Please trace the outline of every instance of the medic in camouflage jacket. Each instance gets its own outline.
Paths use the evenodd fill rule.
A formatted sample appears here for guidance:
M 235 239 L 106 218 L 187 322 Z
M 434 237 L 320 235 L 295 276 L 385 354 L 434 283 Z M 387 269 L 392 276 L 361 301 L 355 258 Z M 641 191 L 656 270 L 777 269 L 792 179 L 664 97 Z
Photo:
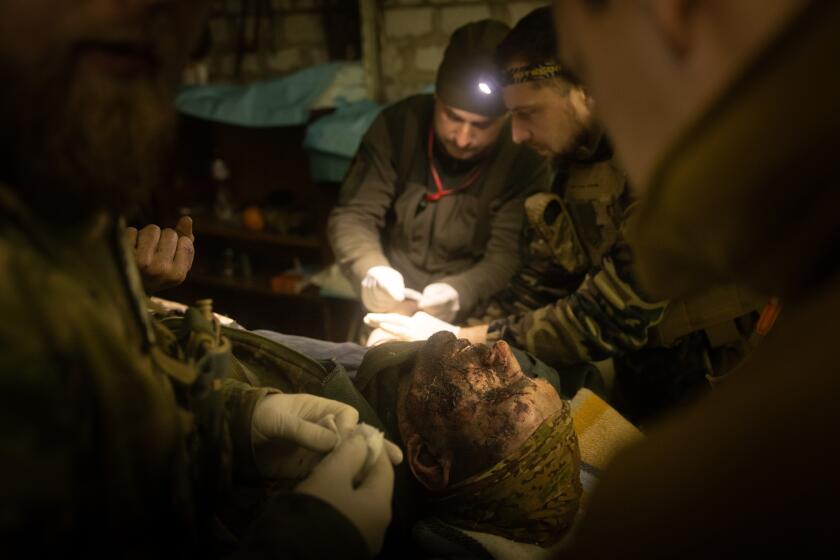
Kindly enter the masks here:
M 600 135 L 590 149 L 580 148 L 574 158 L 559 165 L 552 193 L 537 193 L 526 200 L 525 207 L 528 223 L 523 240 L 524 266 L 507 289 L 497 295 L 484 310 L 483 321 L 490 322 L 488 340 L 504 339 L 512 344 L 526 349 L 554 366 L 604 359 L 643 347 L 648 342 L 648 329 L 662 319 L 667 302 L 653 302 L 640 291 L 631 273 L 631 254 L 623 238 L 622 231 L 632 202 L 624 173 L 614 163 L 608 142 Z

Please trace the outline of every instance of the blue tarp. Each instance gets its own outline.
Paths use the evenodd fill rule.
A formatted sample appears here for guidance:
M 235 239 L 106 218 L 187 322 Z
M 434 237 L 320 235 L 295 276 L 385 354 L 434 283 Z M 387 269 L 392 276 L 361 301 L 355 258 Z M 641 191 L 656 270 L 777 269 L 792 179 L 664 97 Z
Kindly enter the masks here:
M 346 173 L 364 135 L 379 113 L 384 107 L 370 100 L 364 100 L 349 104 L 341 105 L 333 112 L 318 119 L 307 128 L 303 147 L 309 152 L 311 173 L 314 180 L 321 181 L 341 182 Z
M 176 107 L 182 113 L 212 121 L 250 127 L 272 127 L 301 125 L 309 120 L 311 108 L 334 82 L 345 62 L 332 62 L 311 67 L 280 78 L 243 85 L 188 86 L 182 89 L 176 100 Z M 386 107 L 369 100 L 363 100 L 350 103 L 343 102 L 340 90 L 335 100 L 337 107 L 335 111 L 318 119 L 307 128 L 303 147 L 309 152 L 313 180 L 338 182 L 342 181 L 365 133 L 377 116 Z M 433 86 L 423 88 L 422 92 L 433 91 Z
M 258 82 L 247 85 L 226 85 L 190 86 L 183 89 L 176 98 L 176 107 L 180 112 L 207 120 L 250 127 L 268 127 L 297 125 L 305 123 L 309 118 L 310 108 L 334 80 L 343 63 L 333 62 L 311 67 L 280 78 Z

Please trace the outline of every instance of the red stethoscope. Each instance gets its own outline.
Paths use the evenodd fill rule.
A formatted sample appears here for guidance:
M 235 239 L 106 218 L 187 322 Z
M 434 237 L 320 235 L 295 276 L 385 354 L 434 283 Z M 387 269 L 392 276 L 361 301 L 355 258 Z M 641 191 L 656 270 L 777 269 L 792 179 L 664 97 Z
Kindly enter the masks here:
M 463 191 L 476 182 L 482 171 L 482 166 L 478 166 L 474 171 L 470 173 L 467 177 L 458 187 L 450 189 L 445 189 L 441 179 L 434 163 L 433 150 L 434 135 L 432 127 L 430 127 L 428 136 L 427 149 L 427 156 L 433 180 L 436 187 L 436 192 L 425 193 L 424 199 L 429 202 L 437 202 L 445 196 Z

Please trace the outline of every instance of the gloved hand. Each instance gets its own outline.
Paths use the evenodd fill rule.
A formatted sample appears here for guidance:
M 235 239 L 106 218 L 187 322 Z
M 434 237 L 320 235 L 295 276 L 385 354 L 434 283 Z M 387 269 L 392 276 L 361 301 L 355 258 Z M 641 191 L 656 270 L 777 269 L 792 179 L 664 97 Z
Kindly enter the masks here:
M 376 266 L 369 269 L 365 277 L 362 281 L 361 297 L 364 307 L 371 311 L 387 312 L 392 310 L 395 305 L 405 299 L 405 288 L 403 276 L 396 270 L 387 266 Z
M 127 228 L 126 233 L 127 242 L 134 251 L 135 257 L 144 287 L 149 294 L 167 288 L 176 286 L 184 281 L 193 263 L 194 255 L 194 236 L 192 230 L 192 218 L 184 216 L 179 219 L 175 229 L 169 228 L 162 229 L 156 225 L 147 225 L 139 231 L 132 227 Z
M 423 312 L 417 312 L 411 317 L 395 313 L 369 313 L 365 315 L 364 320 L 365 324 L 373 328 L 378 328 L 390 333 L 401 340 L 412 341 L 425 340 L 439 331 L 451 331 L 455 336 L 459 336 L 460 328 Z
M 296 487 L 295 492 L 310 495 L 320 499 L 332 506 L 350 520 L 361 533 L 374 557 L 381 549 L 385 532 L 391 520 L 391 503 L 394 481 L 394 471 L 387 453 L 380 453 L 379 457 L 360 481 L 358 478 L 363 469 L 368 453 L 366 438 L 356 435 L 345 440 L 329 455 L 314 468 L 310 476 Z
M 427 285 L 418 304 L 419 309 L 444 321 L 452 321 L 455 317 L 460 308 L 459 297 L 458 291 L 450 285 L 445 283 L 433 283 Z
M 350 405 L 308 394 L 270 394 L 258 402 L 252 415 L 251 436 L 255 462 L 261 475 L 268 478 L 295 478 L 301 475 L 301 462 L 309 452 L 328 453 L 338 444 L 339 434 L 352 432 L 358 422 L 358 411 Z M 334 430 L 325 426 L 329 416 L 334 416 Z

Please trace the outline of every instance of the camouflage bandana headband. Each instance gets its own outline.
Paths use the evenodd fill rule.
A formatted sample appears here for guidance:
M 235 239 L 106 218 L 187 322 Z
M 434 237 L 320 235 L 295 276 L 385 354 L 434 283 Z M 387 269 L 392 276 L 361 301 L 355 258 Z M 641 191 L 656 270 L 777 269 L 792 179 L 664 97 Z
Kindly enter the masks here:
M 448 493 L 434 501 L 435 513 L 443 520 L 460 528 L 496 534 L 516 541 L 546 546 L 559 540 L 571 525 L 577 512 L 582 491 L 580 479 L 580 452 L 568 402 L 564 400 L 561 410 L 545 420 L 515 452 L 492 467 L 452 486 Z
M 566 75 L 559 63 L 551 61 L 526 66 L 516 67 L 502 72 L 503 80 L 503 85 L 510 85 L 545 80 Z

